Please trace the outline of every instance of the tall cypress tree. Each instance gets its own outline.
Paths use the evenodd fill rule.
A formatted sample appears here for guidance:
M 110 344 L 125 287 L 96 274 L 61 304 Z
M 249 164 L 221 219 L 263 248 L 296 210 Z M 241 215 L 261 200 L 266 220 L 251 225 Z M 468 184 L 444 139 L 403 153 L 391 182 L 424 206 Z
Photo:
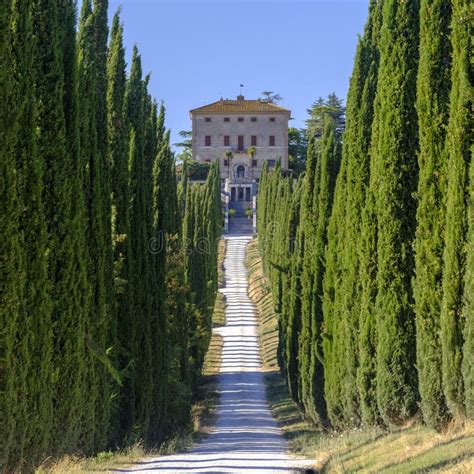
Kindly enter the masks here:
M 152 347 L 150 330 L 151 304 L 151 295 L 149 291 L 150 275 L 150 262 L 147 257 L 147 245 L 148 227 L 146 217 L 147 212 L 144 151 L 145 141 L 145 91 L 142 75 L 141 58 L 135 46 L 133 53 L 130 75 L 127 85 L 125 107 L 130 134 L 129 168 L 130 172 L 131 272 L 130 282 L 132 291 L 134 295 L 133 301 L 131 325 L 132 327 L 130 356 L 135 365 L 130 374 L 132 387 L 130 391 L 132 406 L 127 411 L 134 414 L 130 421 L 129 432 L 134 426 L 136 430 L 132 436 L 145 436 L 149 427 L 152 392 Z
M 451 2 L 446 0 L 422 0 L 420 12 L 420 60 L 417 87 L 417 105 L 420 147 L 418 158 L 420 171 L 418 189 L 417 227 L 415 246 L 416 258 L 416 276 L 414 287 L 417 339 L 417 364 L 422 411 L 425 422 L 436 429 L 440 427 L 446 422 L 446 404 L 443 392 L 441 371 L 442 361 L 442 354 L 439 350 L 440 342 L 440 315 L 442 295 L 441 283 L 442 279 L 443 230 L 445 179 L 445 142 L 449 108 L 450 74 L 450 38 Z
M 122 371 L 127 368 L 129 361 L 129 334 L 131 318 L 132 296 L 130 281 L 130 267 L 131 263 L 130 244 L 130 199 L 128 157 L 128 130 L 124 108 L 126 84 L 126 72 L 125 53 L 123 43 L 123 28 L 120 22 L 120 10 L 114 16 L 112 25 L 107 64 L 107 86 L 108 158 L 110 166 L 111 184 L 111 203 L 114 262 L 114 277 L 115 287 L 116 317 L 111 329 L 114 351 L 118 367 Z M 122 442 L 125 435 L 124 428 L 126 424 L 122 418 L 127 416 L 126 403 L 127 395 L 125 390 L 118 390 L 115 402 L 117 416 L 112 418 L 112 429 L 113 437 L 116 443 Z
M 20 227 L 24 237 L 23 246 L 25 257 L 25 297 L 23 310 L 17 324 L 15 365 L 23 372 L 17 375 L 18 381 L 24 384 L 21 390 L 22 395 L 17 401 L 17 411 L 21 412 L 22 418 L 18 419 L 15 449 L 10 455 L 14 461 L 23 458 L 27 460 L 29 466 L 34 465 L 49 449 L 50 432 L 53 414 L 52 409 L 52 341 L 51 306 L 49 295 L 47 265 L 47 239 L 43 200 L 43 165 L 41 157 L 37 155 L 35 136 L 36 109 L 32 75 L 34 46 L 31 28 L 31 2 L 20 2 L 15 0 L 12 4 L 12 46 L 15 84 L 21 103 L 15 149 L 17 160 L 19 198 L 23 204 L 20 219 Z
M 0 126 L 2 130 L 0 137 L 0 145 L 2 152 L 0 163 L 0 186 L 1 192 L 0 207 L 0 225 L 2 230 L 0 238 L 0 281 L 2 282 L 0 294 L 0 356 L 3 366 L 0 378 L 0 434 L 2 441 L 0 452 L 0 461 L 4 466 L 10 461 L 9 456 L 15 451 L 19 426 L 17 426 L 22 417 L 23 404 L 19 397 L 22 389 L 21 368 L 15 364 L 17 327 L 24 312 L 23 291 L 25 273 L 20 225 L 22 203 L 18 194 L 18 179 L 15 152 L 16 137 L 18 132 L 21 99 L 17 95 L 17 89 L 15 85 L 11 39 L 12 1 L 0 1 L 0 8 L 0 76 Z
M 379 62 L 379 38 L 382 19 L 382 2 L 372 2 L 369 8 L 369 17 L 365 33 L 360 45 L 360 55 L 361 65 L 358 92 L 348 97 L 347 136 L 347 156 L 353 156 L 352 170 L 353 188 L 351 204 L 351 212 L 355 216 L 349 219 L 359 222 L 353 232 L 359 230 L 361 237 L 357 241 L 356 254 L 353 258 L 348 253 L 344 254 L 349 258 L 348 275 L 352 275 L 352 291 L 354 291 L 354 306 L 349 313 L 357 316 L 359 357 L 356 377 L 361 419 L 367 425 L 374 424 L 378 419 L 375 390 L 376 383 L 375 364 L 375 322 L 373 309 L 376 292 L 375 283 L 376 261 L 376 220 L 374 215 L 373 196 L 369 190 L 372 166 L 369 153 L 374 115 L 374 102 L 377 85 Z M 345 294 L 346 306 L 351 292 Z M 353 123 L 349 117 L 353 117 Z
M 341 263 L 341 258 L 343 254 L 341 250 L 344 241 L 341 237 L 344 229 L 344 215 L 346 211 L 345 204 L 346 196 L 345 192 L 347 177 L 347 160 L 344 156 L 336 182 L 333 209 L 328 225 L 327 234 L 328 241 L 325 255 L 326 269 L 323 282 L 323 302 L 324 328 L 322 345 L 324 361 L 324 392 L 328 418 L 334 427 L 341 425 L 342 415 L 342 389 L 341 384 L 343 369 L 341 353 L 344 349 L 345 339 L 341 330 L 342 322 L 340 321 L 339 308 L 334 302 L 339 298 L 340 284 L 342 278 Z
M 75 218 L 73 202 L 81 198 L 81 188 L 77 189 L 74 171 L 76 164 L 67 143 L 68 131 L 66 127 L 65 107 L 72 97 L 73 90 L 66 88 L 61 42 L 69 25 L 60 19 L 56 3 L 50 0 L 33 0 L 33 29 L 35 37 L 34 77 L 37 102 L 37 149 L 44 162 L 44 177 L 43 198 L 48 229 L 49 255 L 49 278 L 51 291 L 54 338 L 53 362 L 55 371 L 61 371 L 61 376 L 53 377 L 54 409 L 52 451 L 56 454 L 78 449 L 84 405 L 84 395 L 81 386 L 85 373 L 84 346 L 84 325 L 85 315 L 83 311 L 84 284 L 84 274 L 76 235 L 81 231 Z
M 98 325 L 97 331 L 94 342 L 97 346 L 99 351 L 98 360 L 100 383 L 100 391 L 96 406 L 96 434 L 94 445 L 96 449 L 105 449 L 109 432 L 111 380 L 111 373 L 108 369 L 109 364 L 107 353 L 110 345 L 115 343 L 113 331 L 111 325 L 116 316 L 113 277 L 113 254 L 111 216 L 111 173 L 108 152 L 107 88 L 107 60 L 108 48 L 107 44 L 109 32 L 108 23 L 108 0 L 94 0 L 94 52 L 96 64 L 97 112 L 96 122 L 98 143 L 97 147 L 98 157 L 97 179 L 100 180 L 100 193 L 97 197 L 101 203 L 99 216 L 101 221 L 98 228 L 100 243 L 102 250 L 101 261 L 103 284 L 103 293 L 100 297 L 103 301 L 103 316 Z
M 103 39 L 101 31 L 103 18 L 102 4 L 95 4 L 92 10 L 91 0 L 83 2 L 78 40 L 78 62 L 81 126 L 81 156 L 86 170 L 85 185 L 87 212 L 87 240 L 89 244 L 89 278 L 92 293 L 90 315 L 87 326 L 87 338 L 89 383 L 93 389 L 89 392 L 86 417 L 97 428 L 83 441 L 86 451 L 92 450 L 95 445 L 103 447 L 108 426 L 109 392 L 110 383 L 108 374 L 103 363 L 107 347 L 110 316 L 110 294 L 108 290 L 112 275 L 109 271 L 108 260 L 111 244 L 110 217 L 107 224 L 106 216 L 110 212 L 107 157 L 104 151 L 103 143 L 107 141 L 105 107 L 104 97 L 105 93 L 103 70 L 105 60 Z
M 417 129 L 415 104 L 418 45 L 418 1 L 412 0 L 402 3 L 392 0 L 386 0 L 383 5 L 383 19 L 380 42 L 380 65 L 375 108 L 375 124 L 371 149 L 373 160 L 373 183 L 376 187 L 373 191 L 378 228 L 377 239 L 377 290 L 376 305 L 377 335 L 377 403 L 383 419 L 386 423 L 398 423 L 413 413 L 417 399 L 415 360 L 415 338 L 411 283 L 414 267 L 412 247 L 415 227 L 415 203 L 413 198 L 418 168 L 413 154 L 417 148 Z
M 344 346 L 342 358 L 344 367 L 342 383 L 344 395 L 342 399 L 345 424 L 357 424 L 361 417 L 360 393 L 357 386 L 357 375 L 360 365 L 358 350 L 360 327 L 360 310 L 361 280 L 359 276 L 360 266 L 358 248 L 362 226 L 362 214 L 366 199 L 366 192 L 369 182 L 369 153 L 374 101 L 377 83 L 379 59 L 378 44 L 381 16 L 381 2 L 371 2 L 369 6 L 369 14 L 363 37 L 360 41 L 347 104 L 347 126 L 344 138 L 344 153 L 347 157 L 347 186 L 346 191 L 348 198 L 347 211 L 345 215 L 345 235 L 340 237 L 342 247 L 342 267 L 345 272 L 340 293 L 340 298 L 335 305 L 341 308 L 342 327 L 340 332 Z
M 318 156 L 316 142 L 314 137 L 309 141 L 305 178 L 302 196 L 301 211 L 300 234 L 299 238 L 302 245 L 301 264 L 301 327 L 298 336 L 298 352 L 293 356 L 298 359 L 299 399 L 307 411 L 311 404 L 310 373 L 311 353 L 314 348 L 312 344 L 312 313 L 314 293 L 314 278 L 316 257 L 315 253 L 316 237 L 316 230 L 318 218 L 317 209 L 313 209 L 316 203 L 313 195 L 319 195 L 320 183 L 319 179 L 321 162 Z
M 469 16 L 470 2 L 466 0 L 454 0 L 452 4 L 451 38 L 453 51 L 452 62 L 452 86 L 450 98 L 450 112 L 447 136 L 447 159 L 448 177 L 446 201 L 445 239 L 443 277 L 443 297 L 441 313 L 441 328 L 443 387 L 449 409 L 452 415 L 457 416 L 464 414 L 464 387 L 462 375 L 462 364 L 463 334 L 465 322 L 462 312 L 464 275 L 466 262 L 465 246 L 467 227 L 467 201 L 468 177 L 472 148 L 472 65 L 470 61 L 472 53 L 472 34 L 470 25 L 468 20 Z
M 464 336 L 463 359 L 463 378 L 465 390 L 465 403 L 467 416 L 472 419 L 474 418 L 474 366 L 472 363 L 472 355 L 474 352 L 474 162 L 471 158 L 470 171 L 470 178 L 468 204 L 468 238 L 466 248 L 466 255 L 467 255 L 464 292 L 464 315 L 465 321 Z
M 341 155 L 341 135 L 336 129 L 336 120 L 329 114 L 325 119 L 323 134 L 320 144 L 320 174 L 317 178 L 319 182 L 319 194 L 313 196 L 314 201 L 313 208 L 317 208 L 317 223 L 315 231 L 314 264 L 314 270 L 313 297 L 311 313 L 311 355 L 309 371 L 310 391 L 311 396 L 308 411 L 314 420 L 322 422 L 326 421 L 326 403 L 324 399 L 324 371 L 322 330 L 323 332 L 323 309 L 322 305 L 323 291 L 323 281 L 325 270 L 324 258 L 327 242 L 327 232 L 328 222 L 332 208 L 335 184 L 340 165 Z

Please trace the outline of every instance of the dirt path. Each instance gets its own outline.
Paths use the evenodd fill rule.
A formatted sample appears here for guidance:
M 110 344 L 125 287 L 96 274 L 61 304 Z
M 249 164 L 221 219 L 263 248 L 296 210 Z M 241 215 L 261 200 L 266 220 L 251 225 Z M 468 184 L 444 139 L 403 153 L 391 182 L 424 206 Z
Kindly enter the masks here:
M 219 380 L 220 402 L 218 407 L 216 424 L 207 438 L 185 453 L 145 460 L 122 472 L 162 473 L 195 473 L 199 472 L 212 473 L 252 473 L 295 472 L 296 469 L 311 465 L 309 461 L 294 458 L 287 453 L 288 448 L 286 440 L 271 415 L 266 398 L 257 335 L 257 322 L 253 305 L 247 294 L 247 274 L 244 264 L 245 248 L 251 237 L 235 235 L 228 237 L 225 265 L 226 285 L 221 291 L 226 295 L 226 326 L 217 330 L 222 334 L 224 340 Z

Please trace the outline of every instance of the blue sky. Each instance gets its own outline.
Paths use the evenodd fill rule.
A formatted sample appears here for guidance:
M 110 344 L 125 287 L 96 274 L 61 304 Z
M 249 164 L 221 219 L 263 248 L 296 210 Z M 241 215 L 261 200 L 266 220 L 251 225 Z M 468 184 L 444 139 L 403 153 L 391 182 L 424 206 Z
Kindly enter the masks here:
M 369 0 L 168 0 L 110 0 L 110 18 L 121 4 L 125 44 L 129 61 L 133 45 L 137 44 L 142 55 L 144 73 L 151 72 L 150 92 L 158 100 L 163 100 L 167 108 L 167 125 L 172 131 L 172 142 L 178 141 L 178 131 L 190 129 L 189 110 L 221 98 L 234 98 L 239 92 L 239 84 L 245 84 L 243 92 L 246 98 L 257 98 L 263 90 L 270 90 L 280 94 L 285 99 L 280 104 L 292 110 L 293 119 L 290 125 L 302 127 L 306 118 L 306 109 L 320 96 L 326 96 L 332 92 L 345 99 L 347 92 L 357 41 L 357 35 L 362 33 L 367 14 Z

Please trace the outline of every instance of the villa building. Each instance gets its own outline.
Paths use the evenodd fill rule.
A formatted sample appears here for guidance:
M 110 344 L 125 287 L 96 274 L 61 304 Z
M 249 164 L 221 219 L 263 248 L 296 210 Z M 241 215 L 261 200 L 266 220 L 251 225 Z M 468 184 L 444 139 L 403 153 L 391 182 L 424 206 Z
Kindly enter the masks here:
M 291 111 L 267 101 L 259 100 L 247 100 L 241 95 L 235 100 L 221 99 L 216 102 L 191 110 L 192 130 L 193 160 L 210 163 L 219 160 L 222 184 L 229 207 L 241 212 L 252 205 L 253 199 L 257 192 L 260 175 L 263 165 L 267 161 L 270 167 L 275 166 L 277 160 L 281 159 L 282 169 L 288 169 L 288 123 Z

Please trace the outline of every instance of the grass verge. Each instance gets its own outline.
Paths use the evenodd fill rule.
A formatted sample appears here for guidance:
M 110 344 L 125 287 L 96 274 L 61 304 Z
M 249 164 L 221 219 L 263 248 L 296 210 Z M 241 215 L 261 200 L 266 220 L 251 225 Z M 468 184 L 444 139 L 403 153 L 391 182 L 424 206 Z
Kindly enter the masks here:
M 431 472 L 468 473 L 474 472 L 474 423 L 468 421 L 452 423 L 444 433 L 437 433 L 418 422 L 404 428 L 390 431 L 379 428 L 341 432 L 330 432 L 324 431 L 304 419 L 298 408 L 289 395 L 285 381 L 279 371 L 277 356 L 278 342 L 278 320 L 274 311 L 270 286 L 263 272 L 257 240 L 253 239 L 247 247 L 246 265 L 249 275 L 249 294 L 257 309 L 259 321 L 259 335 L 267 389 L 267 397 L 272 412 L 286 436 L 293 452 L 315 460 L 314 469 L 319 472 L 328 473 L 362 472 L 367 473 L 427 473 Z

